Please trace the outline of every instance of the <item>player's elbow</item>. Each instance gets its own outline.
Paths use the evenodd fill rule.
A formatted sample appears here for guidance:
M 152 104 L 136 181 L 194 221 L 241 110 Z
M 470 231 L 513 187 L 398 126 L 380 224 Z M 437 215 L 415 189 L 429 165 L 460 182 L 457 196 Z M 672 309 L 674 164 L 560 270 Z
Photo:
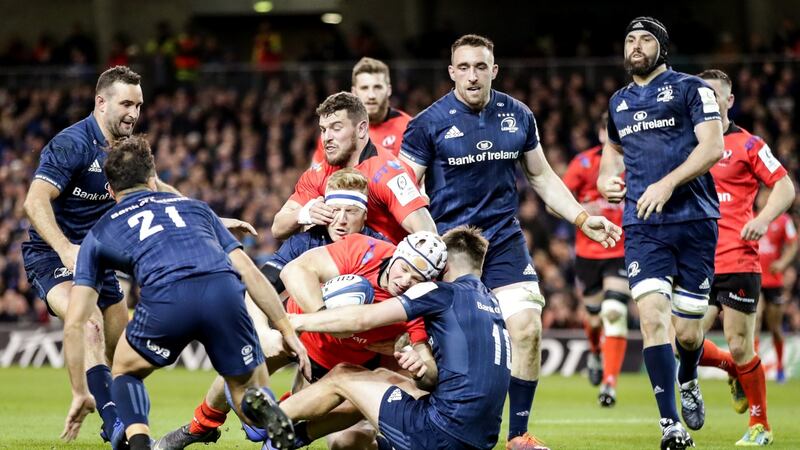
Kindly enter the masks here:
M 33 192 L 28 192 L 23 203 L 23 209 L 28 219 L 32 219 L 33 213 L 39 209 L 38 205 L 40 204 L 40 200 Z
M 274 221 L 271 227 L 271 231 L 274 238 L 279 240 L 283 240 L 287 239 L 290 235 L 291 231 L 280 223 L 281 222 L 278 216 L 276 216 Z

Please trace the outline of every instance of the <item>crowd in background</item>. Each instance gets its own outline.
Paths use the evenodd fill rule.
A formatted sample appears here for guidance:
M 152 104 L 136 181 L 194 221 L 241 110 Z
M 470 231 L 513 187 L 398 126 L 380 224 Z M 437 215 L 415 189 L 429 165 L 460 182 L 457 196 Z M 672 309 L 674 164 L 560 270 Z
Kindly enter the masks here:
M 223 80 L 207 81 L 200 77 L 173 90 L 148 90 L 148 77 L 143 80 L 146 96 L 136 130 L 147 134 L 154 152 L 159 176 L 188 196 L 207 201 L 219 215 L 244 219 L 256 227 L 259 236 L 245 238 L 246 251 L 259 263 L 280 245 L 269 231 L 274 215 L 291 193 L 298 177 L 307 166 L 319 132 L 314 109 L 327 95 L 350 87 L 348 72 L 332 73 L 260 73 L 258 83 L 237 84 Z M 56 132 L 88 115 L 93 106 L 95 72 L 87 81 L 51 88 L 0 88 L 0 321 L 47 321 L 46 310 L 26 280 L 19 244 L 27 239 L 27 222 L 22 205 L 42 148 Z M 597 125 L 610 95 L 626 81 L 621 67 L 610 67 L 607 75 L 588 77 L 583 69 L 542 70 L 514 67 L 501 72 L 494 86 L 525 102 L 537 117 L 541 141 L 550 164 L 561 174 L 574 154 L 597 144 Z M 795 111 L 800 92 L 797 78 L 800 64 L 782 63 L 761 63 L 727 68 L 734 82 L 736 103 L 730 114 L 736 123 L 765 138 L 798 185 L 800 173 L 797 146 L 800 117 Z M 519 215 L 548 302 L 542 319 L 546 328 L 578 328 L 585 317 L 574 288 L 574 227 L 548 214 L 540 200 L 520 177 L 521 193 Z M 437 67 L 434 74 L 406 70 L 393 73 L 393 105 L 415 115 L 452 87 L 443 67 Z M 786 285 L 793 299 L 788 308 L 786 327 L 800 331 L 796 267 L 791 267 Z M 800 195 L 792 212 L 800 213 Z M 630 326 L 636 326 L 635 313 Z

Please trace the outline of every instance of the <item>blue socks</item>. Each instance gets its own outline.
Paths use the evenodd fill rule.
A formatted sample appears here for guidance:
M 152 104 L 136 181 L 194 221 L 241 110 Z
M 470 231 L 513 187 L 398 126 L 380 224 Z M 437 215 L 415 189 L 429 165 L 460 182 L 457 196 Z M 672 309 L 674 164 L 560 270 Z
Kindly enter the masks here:
M 703 346 L 701 345 L 698 349 L 692 350 L 686 350 L 677 339 L 675 343 L 680 360 L 678 367 L 678 373 L 677 377 L 680 384 L 683 384 L 697 378 L 698 374 L 697 368 L 702 354 Z
M 675 376 L 676 364 L 671 344 L 663 344 L 646 348 L 643 351 L 644 362 L 652 385 L 661 418 L 669 418 L 679 423 L 679 420 L 675 397 Z
M 101 417 L 103 424 L 103 431 L 109 440 L 113 434 L 114 428 L 114 424 L 117 418 L 117 411 L 115 403 L 112 401 L 111 388 L 112 380 L 110 368 L 105 365 L 97 365 L 86 371 L 87 382 L 89 391 L 95 399 L 97 411 Z
M 117 411 L 120 419 L 127 427 L 134 424 L 148 424 L 148 418 L 150 406 L 149 397 L 142 380 L 136 377 L 129 375 L 122 375 L 115 378 L 112 385 L 112 396 L 117 406 Z
M 520 436 L 527 432 L 528 426 L 528 422 L 536 389 L 538 384 L 538 380 L 532 381 L 523 380 L 512 376 L 510 380 L 508 392 L 509 398 L 509 431 L 508 438 L 509 440 L 517 436 Z

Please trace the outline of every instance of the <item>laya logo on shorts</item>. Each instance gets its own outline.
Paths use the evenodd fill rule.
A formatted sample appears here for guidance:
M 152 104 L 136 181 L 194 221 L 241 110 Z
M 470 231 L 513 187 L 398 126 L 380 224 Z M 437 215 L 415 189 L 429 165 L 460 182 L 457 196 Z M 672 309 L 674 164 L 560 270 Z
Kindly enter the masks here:
M 171 353 L 170 350 L 161 347 L 153 343 L 148 339 L 146 343 L 147 349 L 159 356 L 165 359 L 169 358 Z
M 253 348 L 251 345 L 245 345 L 241 350 L 241 354 L 243 357 L 243 361 L 245 365 L 248 365 L 253 362 L 254 359 Z
M 633 261 L 628 267 L 627 274 L 629 278 L 631 278 L 637 276 L 640 272 L 640 267 L 638 261 Z
M 401 389 L 397 388 L 390 394 L 390 395 L 387 399 L 387 403 L 390 403 L 394 401 L 398 401 L 402 399 L 402 394 Z
M 74 273 L 65 267 L 61 267 L 56 269 L 55 270 L 53 276 L 54 278 L 58 278 L 70 276 Z

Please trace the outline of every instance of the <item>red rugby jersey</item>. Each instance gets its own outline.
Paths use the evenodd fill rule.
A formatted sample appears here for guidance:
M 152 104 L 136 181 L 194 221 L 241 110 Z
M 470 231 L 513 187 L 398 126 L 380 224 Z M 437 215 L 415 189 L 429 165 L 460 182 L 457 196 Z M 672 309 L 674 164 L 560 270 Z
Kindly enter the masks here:
M 604 199 L 597 189 L 597 181 L 599 174 L 600 161 L 602 153 L 602 146 L 597 146 L 578 154 L 572 160 L 563 176 L 564 183 L 574 194 L 577 200 L 593 215 L 601 214 L 618 226 L 622 226 L 623 208 L 623 203 L 613 204 Z M 614 248 L 604 248 L 601 244 L 594 241 L 578 230 L 576 234 L 575 250 L 577 256 L 589 259 L 606 259 L 624 257 L 624 238 L 619 241 Z
M 339 339 L 325 333 L 305 332 L 299 337 L 306 347 L 309 357 L 322 366 L 329 369 L 340 363 L 363 364 L 377 355 L 368 349 L 366 345 L 394 339 L 401 334 L 408 332 L 412 343 L 424 342 L 428 339 L 423 320 L 419 318 L 405 323 L 394 324 L 355 334 L 349 338 Z M 395 245 L 360 234 L 351 234 L 332 244 L 325 247 L 335 262 L 340 274 L 357 274 L 367 279 L 375 290 L 374 302 L 384 301 L 392 297 L 390 293 L 380 287 L 378 281 L 381 267 L 385 259 L 390 258 L 395 250 Z M 302 309 L 291 299 L 287 304 L 287 310 L 291 313 L 302 313 Z
M 411 118 L 407 113 L 390 107 L 385 120 L 376 124 L 369 124 L 369 135 L 371 140 L 377 146 L 384 149 L 397 156 L 401 146 L 403 135 Z M 318 138 L 315 150 L 312 159 L 313 162 L 322 162 L 324 159 L 324 149 L 322 144 L 322 140 Z
M 719 235 L 715 258 L 715 274 L 736 273 L 758 273 L 762 272 L 758 254 L 758 243 L 754 241 L 746 241 L 741 238 L 741 231 L 746 223 L 754 217 L 753 206 L 760 182 L 770 187 L 787 174 L 780 162 L 773 156 L 769 147 L 762 139 L 731 123 L 724 136 L 724 157 L 709 170 L 714 179 L 720 204 Z
M 758 241 L 758 249 L 762 271 L 762 287 L 767 288 L 779 288 L 783 287 L 783 272 L 771 272 L 770 265 L 781 257 L 784 246 L 788 243 L 795 241 L 797 238 L 797 233 L 793 222 L 789 214 L 784 213 L 769 225 L 768 232 Z
M 426 198 L 420 194 L 414 174 L 401 162 L 388 151 L 376 148 L 370 141 L 364 149 L 355 168 L 368 178 L 368 203 L 367 226 L 381 233 L 396 244 L 408 234 L 400 224 L 409 214 L 428 205 Z M 319 163 L 313 163 L 311 167 L 305 171 L 298 181 L 294 192 L 290 199 L 302 205 L 313 199 L 324 195 L 328 177 L 341 168 L 328 164 L 326 160 Z

